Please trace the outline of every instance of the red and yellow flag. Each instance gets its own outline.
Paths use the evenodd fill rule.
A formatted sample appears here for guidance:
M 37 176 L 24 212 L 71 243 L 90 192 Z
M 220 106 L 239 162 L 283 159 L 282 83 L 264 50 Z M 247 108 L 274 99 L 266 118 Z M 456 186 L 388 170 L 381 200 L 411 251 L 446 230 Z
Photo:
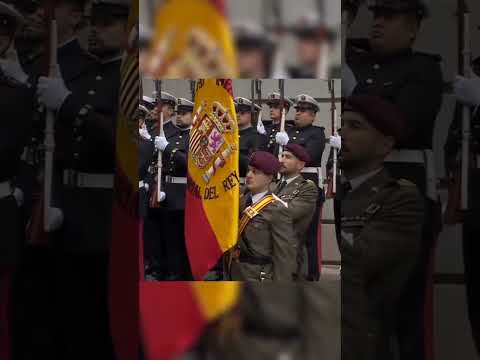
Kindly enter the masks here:
M 139 10 L 137 0 L 132 0 L 130 10 L 128 25 L 129 32 L 128 45 L 126 49 L 121 67 L 121 83 L 116 134 L 116 169 L 112 221 L 112 233 L 110 263 L 110 315 L 111 333 L 115 349 L 116 359 L 121 360 L 137 359 L 139 346 L 138 317 L 138 257 L 134 255 L 138 252 L 138 219 L 136 214 L 138 207 L 138 148 L 136 144 L 138 136 L 138 125 L 135 121 L 134 114 L 138 106 L 139 83 L 138 66 L 137 26 Z
M 167 78 L 171 79 L 180 78 L 235 78 L 237 74 L 237 67 L 233 40 L 228 22 L 224 15 L 224 0 L 169 0 L 158 10 L 155 22 L 155 31 L 146 68 L 147 72 L 154 78 Z
M 143 349 L 146 360 L 173 360 L 191 347 L 199 337 L 206 326 L 233 307 L 237 303 L 242 283 L 234 282 L 145 282 L 140 283 L 140 311 L 142 330 Z
M 234 104 L 232 96 L 232 81 L 224 79 L 203 79 L 198 81 L 194 107 L 195 119 L 190 134 L 188 161 L 188 181 L 186 199 L 185 222 L 185 236 L 192 272 L 195 279 L 201 279 L 217 262 L 223 253 L 235 245 L 238 235 L 239 189 L 239 137 Z

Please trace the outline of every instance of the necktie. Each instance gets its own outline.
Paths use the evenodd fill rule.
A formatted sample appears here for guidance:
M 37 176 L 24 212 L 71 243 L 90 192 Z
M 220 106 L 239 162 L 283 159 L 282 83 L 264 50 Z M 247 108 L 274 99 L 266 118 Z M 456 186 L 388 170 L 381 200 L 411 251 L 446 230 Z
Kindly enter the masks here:
M 286 187 L 287 183 L 284 179 L 277 188 L 275 192 L 277 194 L 278 194 Z
M 246 196 L 248 197 L 247 198 L 245 204 L 245 208 L 246 208 L 252 205 L 252 197 L 250 194 Z

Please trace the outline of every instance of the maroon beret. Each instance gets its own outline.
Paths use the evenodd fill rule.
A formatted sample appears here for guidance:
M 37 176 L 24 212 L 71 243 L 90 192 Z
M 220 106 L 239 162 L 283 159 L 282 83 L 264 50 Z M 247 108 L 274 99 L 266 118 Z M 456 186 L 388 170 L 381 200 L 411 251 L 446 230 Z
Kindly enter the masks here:
M 370 95 L 353 95 L 347 99 L 343 109 L 343 111 L 350 111 L 362 114 L 370 124 L 376 128 L 380 132 L 385 135 L 394 137 L 397 142 L 402 140 L 406 134 L 406 117 L 398 106 L 378 96 Z
M 280 167 L 280 162 L 275 156 L 268 152 L 262 151 L 255 151 L 250 157 L 249 161 L 249 165 L 259 170 L 268 175 L 273 175 L 277 173 Z
M 301 161 L 307 163 L 309 162 L 311 158 L 309 154 L 306 149 L 302 146 L 298 144 L 287 144 L 284 149 L 285 151 L 289 151 L 290 152 Z

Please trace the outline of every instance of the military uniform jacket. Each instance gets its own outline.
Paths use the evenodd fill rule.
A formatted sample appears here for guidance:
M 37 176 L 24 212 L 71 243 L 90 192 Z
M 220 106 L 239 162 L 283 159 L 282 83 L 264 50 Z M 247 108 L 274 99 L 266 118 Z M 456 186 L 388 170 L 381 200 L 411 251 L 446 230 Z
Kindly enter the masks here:
M 306 149 L 310 156 L 312 160 L 305 166 L 312 167 L 320 167 L 322 163 L 322 157 L 326 141 L 325 137 L 324 128 L 311 125 L 303 128 L 297 127 L 291 127 L 286 131 L 290 138 L 289 143 L 292 144 L 297 144 L 301 145 Z
M 251 154 L 259 149 L 262 141 L 261 136 L 254 127 L 250 127 L 239 131 L 239 144 L 240 148 L 239 155 L 239 167 L 240 177 L 245 177 L 247 172 L 248 166 L 249 158 Z
M 353 72 L 358 83 L 353 94 L 366 94 L 377 95 L 387 99 L 398 105 L 406 115 L 408 123 L 408 135 L 403 143 L 398 145 L 402 148 L 415 149 L 430 149 L 432 145 L 432 140 L 436 116 L 441 108 L 443 81 L 438 56 L 414 52 L 409 49 L 400 53 L 386 57 L 379 57 L 368 51 L 350 51 L 347 61 Z
M 275 186 L 273 192 L 288 204 L 288 210 L 293 221 L 296 236 L 299 241 L 298 245 L 297 264 L 297 274 L 301 274 L 301 269 L 304 262 L 304 254 L 303 250 L 306 245 L 308 229 L 312 221 L 316 206 L 317 206 L 318 190 L 317 185 L 310 180 L 305 179 L 300 175 L 281 189 L 281 183 L 279 183 Z
M 264 126 L 266 133 L 263 139 L 262 150 L 267 151 L 271 153 L 276 156 L 278 155 L 279 146 L 275 140 L 276 135 L 280 130 L 280 123 L 275 124 L 271 121 L 265 124 Z M 293 125 L 285 123 L 286 132 Z
M 341 202 L 340 211 L 341 223 L 336 232 L 340 234 L 339 243 L 342 260 L 342 359 L 371 360 L 389 358 L 387 344 L 395 326 L 399 298 L 419 256 L 419 251 L 423 218 L 423 200 L 414 184 L 406 181 L 393 179 L 386 170 L 382 170 L 346 195 Z
M 11 184 L 15 186 L 15 181 L 19 171 L 21 155 L 24 147 L 29 139 L 29 132 L 31 125 L 31 113 L 33 106 L 33 91 L 24 86 L 6 79 L 0 71 L 0 111 L 1 115 L 0 128 L 0 183 L 11 181 Z M 2 225 L 2 233 L 0 243 L 0 265 L 9 265 L 17 263 L 22 245 L 21 240 L 23 231 L 22 227 L 23 223 L 20 210 L 14 197 L 11 195 L 4 197 L 0 197 L 0 217 Z
M 55 166 L 73 170 L 73 179 L 78 172 L 100 174 L 113 177 L 115 170 L 115 137 L 120 81 L 120 73 L 121 57 L 105 62 L 99 63 L 91 67 L 87 75 L 77 82 L 74 89 L 61 106 L 57 113 L 57 124 L 64 126 L 64 131 L 56 135 L 62 136 L 67 147 L 63 151 L 65 155 L 61 162 L 57 162 Z M 107 251 L 111 232 L 111 213 L 113 198 L 113 188 L 98 188 L 78 187 L 73 183 L 64 185 L 62 197 L 64 214 L 65 244 L 70 251 L 77 252 L 97 253 Z
M 296 262 L 298 242 L 294 230 L 292 219 L 285 204 L 279 200 L 268 205 L 256 216 L 249 222 L 240 238 L 237 246 L 240 252 L 240 256 L 239 260 L 233 260 L 230 275 L 232 280 L 249 281 L 260 281 L 262 277 L 266 281 L 292 281 L 296 268 Z M 240 204 L 241 215 L 245 207 L 246 196 L 242 196 Z
M 188 166 L 187 164 L 189 143 L 190 129 L 184 129 L 176 128 L 176 131 L 172 133 L 170 137 L 166 137 L 169 143 L 163 152 L 163 169 L 162 174 L 164 177 L 163 190 L 166 194 L 166 199 L 162 203 L 162 207 L 171 210 L 181 210 L 185 209 L 185 202 L 186 184 L 173 183 L 169 182 L 169 176 L 184 178 L 187 178 Z

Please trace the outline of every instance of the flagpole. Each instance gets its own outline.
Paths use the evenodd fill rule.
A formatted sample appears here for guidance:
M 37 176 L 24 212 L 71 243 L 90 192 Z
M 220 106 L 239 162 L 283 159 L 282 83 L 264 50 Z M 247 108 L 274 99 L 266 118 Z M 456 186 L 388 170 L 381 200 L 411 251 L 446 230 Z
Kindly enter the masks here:
M 337 111 L 335 101 L 335 91 L 334 80 L 332 79 L 328 81 L 331 98 L 331 116 L 332 136 L 337 135 Z M 333 165 L 332 172 L 333 170 L 332 179 L 332 195 L 334 196 L 336 193 L 337 171 L 337 167 L 338 149 L 332 149 L 333 151 L 332 160 L 333 158 Z

